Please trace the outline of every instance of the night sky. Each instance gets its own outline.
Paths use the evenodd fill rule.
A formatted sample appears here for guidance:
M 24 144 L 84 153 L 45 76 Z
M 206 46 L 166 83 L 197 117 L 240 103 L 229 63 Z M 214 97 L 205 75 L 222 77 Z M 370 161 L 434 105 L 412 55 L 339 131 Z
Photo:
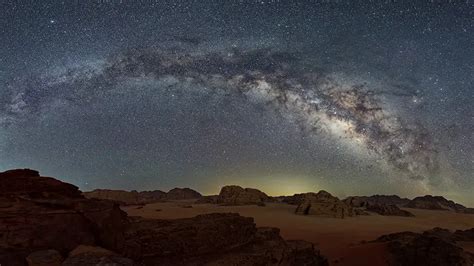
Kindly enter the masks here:
M 340 197 L 352 195 L 393 194 L 409 197 L 427 194 L 440 195 L 474 207 L 474 107 L 474 1 L 299 1 L 268 0 L 190 1 L 116 0 L 34 1 L 0 1 L 0 170 L 28 167 L 77 185 L 84 191 L 99 188 L 150 190 L 191 187 L 205 194 L 217 193 L 222 185 L 233 184 L 258 188 L 273 196 L 324 189 Z

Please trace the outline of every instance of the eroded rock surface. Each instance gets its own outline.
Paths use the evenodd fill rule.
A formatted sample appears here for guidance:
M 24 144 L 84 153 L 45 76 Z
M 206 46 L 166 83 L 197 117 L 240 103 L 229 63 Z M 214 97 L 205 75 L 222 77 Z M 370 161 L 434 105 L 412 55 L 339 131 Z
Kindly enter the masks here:
M 271 201 L 269 196 L 257 189 L 249 188 L 243 188 L 239 186 L 231 185 L 233 186 L 224 186 L 221 190 L 217 199 L 217 203 L 223 205 L 264 205 L 264 202 Z
M 257 228 L 252 218 L 243 217 L 237 214 L 213 214 L 201 215 L 193 218 L 170 220 L 153 220 L 127 216 L 119 207 L 117 203 L 106 200 L 86 199 L 75 186 L 50 178 L 40 176 L 38 172 L 30 170 L 16 170 L 0 174 L 0 197 L 2 204 L 0 208 L 0 265 L 26 265 L 29 254 L 31 264 L 43 260 L 34 258 L 50 258 L 44 254 L 44 250 L 55 250 L 66 259 L 62 265 L 213 265 L 228 265 L 234 263 L 238 265 L 327 265 L 326 261 L 310 243 L 302 241 L 285 241 L 280 237 L 278 228 Z M 179 191 L 174 193 L 178 198 L 187 197 L 193 193 Z M 33 252 L 39 252 L 44 255 L 30 255 Z
M 436 210 L 445 210 L 457 212 L 462 213 L 474 213 L 474 210 L 471 208 L 467 208 L 460 204 L 456 203 L 441 196 L 435 196 L 428 195 L 424 196 L 415 198 L 405 205 L 406 207 L 411 208 L 425 209 Z
M 330 216 L 328 217 L 342 218 L 354 216 L 354 212 L 352 208 L 340 200 L 336 197 L 325 191 L 322 190 L 317 193 L 305 193 L 304 199 L 302 203 L 298 205 L 297 209 L 295 211 L 296 214 L 311 215 Z
M 474 254 L 466 251 L 457 244 L 456 233 L 453 233 L 446 229 L 438 228 L 434 228 L 423 233 L 403 232 L 380 236 L 375 242 L 387 242 L 389 250 L 392 255 L 391 261 L 389 261 L 389 265 L 404 265 L 408 266 L 427 265 L 435 266 L 454 265 L 462 265 L 469 266 L 474 263 Z M 465 235 L 464 231 L 459 231 L 458 235 Z M 471 230 L 466 230 L 467 236 Z

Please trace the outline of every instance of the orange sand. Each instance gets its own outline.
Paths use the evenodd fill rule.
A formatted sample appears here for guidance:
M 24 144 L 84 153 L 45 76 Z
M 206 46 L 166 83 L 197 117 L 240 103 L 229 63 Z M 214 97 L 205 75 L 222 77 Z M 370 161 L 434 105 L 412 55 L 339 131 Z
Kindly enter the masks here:
M 359 244 L 363 241 L 370 241 L 381 235 L 396 232 L 407 231 L 420 232 L 437 227 L 447 228 L 453 230 L 474 228 L 474 215 L 456 213 L 445 211 L 438 211 L 411 209 L 405 209 L 413 213 L 417 217 L 400 217 L 375 215 L 351 217 L 344 219 L 331 218 L 314 216 L 304 216 L 293 214 L 296 206 L 277 203 L 268 204 L 264 207 L 252 206 L 220 206 L 209 204 L 194 204 L 184 201 L 149 204 L 139 209 L 135 206 L 122 207 L 129 215 L 160 219 L 168 219 L 192 217 L 200 214 L 220 212 L 234 212 L 246 217 L 253 217 L 258 226 L 268 226 L 280 228 L 282 236 L 286 239 L 300 239 L 312 242 L 320 249 L 322 254 L 327 257 L 331 265 L 384 265 L 388 255 L 385 244 L 375 243 Z M 465 248 L 471 251 L 474 247 L 473 243 L 465 243 Z M 184 208 L 185 205 L 192 205 L 192 208 Z

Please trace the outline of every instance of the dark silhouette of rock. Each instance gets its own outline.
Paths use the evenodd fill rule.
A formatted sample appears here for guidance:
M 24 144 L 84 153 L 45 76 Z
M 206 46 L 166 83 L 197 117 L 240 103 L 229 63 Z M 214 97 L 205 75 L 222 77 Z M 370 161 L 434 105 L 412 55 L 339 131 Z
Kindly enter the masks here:
M 207 196 L 203 196 L 195 201 L 196 204 L 217 204 L 218 195 L 211 195 Z
M 403 232 L 386 235 L 379 237 L 375 242 L 388 242 L 388 246 L 389 250 L 392 255 L 392 259 L 388 265 L 404 265 L 408 266 L 423 265 L 437 266 L 452 265 L 472 265 L 474 262 L 474 254 L 468 252 L 457 246 L 455 242 L 450 239 L 448 230 L 437 228 L 420 234 L 411 232 Z
M 460 204 L 453 202 L 455 201 L 448 200 L 441 196 L 435 196 L 427 195 L 425 196 L 417 197 L 412 200 L 407 204 L 405 206 L 409 208 L 427 209 L 434 210 L 445 210 L 463 213 L 472 213 L 472 209 L 466 207 Z
M 474 228 L 470 228 L 472 229 L 462 230 L 456 230 L 453 234 L 453 236 L 454 240 L 459 241 L 474 241 Z
M 102 265 L 125 266 L 132 266 L 136 264 L 132 260 L 119 255 L 114 252 L 95 246 L 86 246 L 82 245 L 77 247 L 77 248 L 70 252 L 69 257 L 63 262 L 62 266 L 72 266 L 95 265 Z
M 223 205 L 262 205 L 265 201 L 269 201 L 269 197 L 264 193 L 257 189 L 249 188 L 244 188 L 234 185 L 229 186 L 224 186 L 221 190 L 217 199 L 217 203 Z
M 303 202 L 299 205 L 295 211 L 296 214 L 311 215 L 317 215 L 328 216 L 338 218 L 343 218 L 347 217 L 354 216 L 354 212 L 352 208 L 337 198 L 333 196 L 329 193 L 322 190 L 317 193 L 307 193 L 305 194 Z
M 8 207 L 0 208 L 0 237 L 0 252 L 13 253 L 24 257 L 25 250 L 36 251 L 51 249 L 64 253 L 81 244 L 92 244 L 99 242 L 105 247 L 115 248 L 121 245 L 122 236 L 128 221 L 124 212 L 119 209 L 118 205 L 108 201 L 86 200 L 81 194 L 77 187 L 52 178 L 39 176 L 38 172 L 29 170 L 16 170 L 0 173 L 0 182 L 2 186 L 0 196 L 0 202 L 8 203 Z M 9 265 L 18 259 L 11 256 L 0 255 L 1 259 L 5 258 L 10 261 L 0 261 L 0 264 Z
M 122 205 L 139 205 L 153 203 L 162 201 L 166 199 L 166 193 L 159 190 L 138 192 L 136 191 L 112 190 L 106 189 L 97 189 L 92 191 L 82 193 L 86 198 L 97 199 L 101 199 L 110 200 L 118 203 Z
M 395 195 L 375 195 L 371 196 L 355 196 L 347 197 L 346 199 L 342 200 L 347 204 L 353 207 L 365 207 L 370 204 L 385 205 L 390 205 L 403 206 L 410 202 L 410 200 L 406 198 L 400 198 L 399 196 Z
M 300 194 L 295 194 L 291 196 L 281 196 L 280 202 L 286 203 L 292 205 L 298 205 L 302 203 L 304 199 L 304 198 L 307 193 L 298 193 Z
M 369 204 L 366 206 L 366 210 L 368 211 L 377 213 L 381 215 L 388 216 L 399 216 L 410 217 L 414 217 L 414 216 L 411 212 L 404 210 L 401 209 L 395 205 L 381 204 Z
M 49 249 L 51 250 L 44 250 L 38 251 L 31 253 L 26 259 L 27 264 L 28 262 L 28 266 L 61 266 L 63 259 L 61 255 L 58 251 Z
M 127 235 L 127 239 L 123 253 L 148 265 L 202 265 L 206 264 L 217 265 L 327 265 L 327 261 L 314 248 L 312 244 L 304 241 L 285 241 L 280 237 L 278 228 L 256 228 L 253 219 L 230 213 L 224 214 L 216 214 L 198 215 L 193 218 L 170 220 L 153 220 L 141 219 L 135 222 Z
M 171 190 L 166 194 L 166 199 L 169 200 L 178 200 L 193 199 L 197 199 L 203 196 L 198 192 L 194 190 L 187 188 L 175 188 Z
M 167 193 L 159 190 L 149 191 L 143 191 L 139 192 L 135 191 L 113 190 L 105 189 L 98 189 L 88 192 L 84 192 L 83 194 L 86 198 L 97 199 L 101 199 L 110 200 L 118 203 L 121 205 L 140 205 L 161 202 L 168 200 L 176 200 L 197 199 L 203 197 L 200 193 L 188 188 L 174 188 Z

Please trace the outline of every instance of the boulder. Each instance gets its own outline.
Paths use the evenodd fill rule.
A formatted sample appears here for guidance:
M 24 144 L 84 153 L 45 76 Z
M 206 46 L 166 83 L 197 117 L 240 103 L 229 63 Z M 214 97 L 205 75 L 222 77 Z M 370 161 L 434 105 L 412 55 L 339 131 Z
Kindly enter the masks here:
M 257 189 L 249 188 L 244 188 L 234 185 L 229 186 L 224 186 L 221 190 L 217 199 L 217 203 L 223 205 L 264 205 L 264 202 L 269 200 L 269 197 L 264 193 Z
M 347 217 L 354 216 L 354 212 L 352 208 L 337 198 L 333 196 L 329 193 L 322 190 L 317 193 L 307 193 L 305 194 L 303 202 L 296 208 L 295 212 L 296 214 L 311 215 L 317 215 L 333 217 L 338 218 L 343 218 Z
M 34 252 L 29 255 L 26 259 L 28 266 L 61 266 L 63 259 L 61 255 L 58 251 L 49 249 L 51 250 L 43 250 Z
M 381 215 L 388 216 L 399 216 L 410 217 L 414 217 L 414 216 L 411 212 L 404 210 L 401 209 L 395 205 L 381 204 L 370 204 L 366 205 L 366 207 L 367 212 L 368 211 L 377 213 Z

